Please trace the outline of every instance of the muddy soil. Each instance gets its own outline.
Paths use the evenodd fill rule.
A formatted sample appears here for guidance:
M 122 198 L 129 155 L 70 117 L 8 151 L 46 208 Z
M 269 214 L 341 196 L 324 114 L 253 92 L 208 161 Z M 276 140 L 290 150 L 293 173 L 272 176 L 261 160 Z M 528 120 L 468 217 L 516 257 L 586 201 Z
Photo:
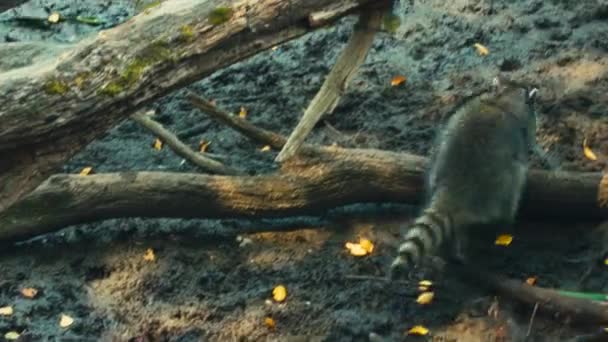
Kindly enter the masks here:
M 85 224 L 37 238 L 0 255 L 0 306 L 13 305 L 14 314 L 0 317 L 0 335 L 15 330 L 34 341 L 85 340 L 148 341 L 366 341 L 371 331 L 391 340 L 478 341 L 523 341 L 565 341 L 602 330 L 599 326 L 571 325 L 567 318 L 538 315 L 529 327 L 532 311 L 464 282 L 447 269 L 440 273 L 424 269 L 413 271 L 408 282 L 388 285 L 378 280 L 393 256 L 396 236 L 413 217 L 416 207 L 397 206 L 398 215 L 377 214 L 372 218 L 358 218 L 357 212 L 371 209 L 355 206 L 340 219 L 299 218 L 291 232 L 246 234 L 237 238 L 239 228 L 266 230 L 277 221 L 124 219 Z M 404 21 L 396 34 L 379 33 L 366 61 L 334 114 L 316 127 L 309 142 L 384 149 L 427 155 L 436 130 L 463 100 L 484 88 L 498 70 L 541 88 L 537 139 L 565 170 L 600 171 L 607 167 L 608 153 L 608 2 L 598 1 L 425 0 L 401 7 Z M 346 18 L 333 27 L 323 29 L 232 66 L 187 88 L 235 113 L 245 106 L 251 123 L 288 135 L 319 87 L 350 34 L 355 18 Z M 507 248 L 493 245 L 498 230 L 476 238 L 472 257 L 497 272 L 522 280 L 535 275 L 540 286 L 574 289 L 593 258 L 602 250 L 599 237 L 591 232 L 600 222 L 556 222 L 547 216 L 540 222 L 520 221 L 514 229 L 514 242 Z M 138 11 L 131 1 L 90 1 L 36 0 L 0 15 L 0 41 L 72 42 L 93 31 L 117 25 Z M 221 156 L 223 161 L 254 174 L 272 172 L 276 151 L 265 152 L 245 138 L 206 117 L 188 103 L 182 89 L 154 103 L 160 122 L 194 148 L 202 138 L 212 142 L 208 152 Z M 96 172 L 139 170 L 198 172 L 167 149 L 156 151 L 151 147 L 154 137 L 133 122 L 127 120 L 81 152 L 62 168 L 64 172 L 75 173 L 85 166 L 93 166 Z M 104 27 L 70 24 L 46 32 L 19 26 L 7 19 L 21 15 L 44 15 L 53 10 L 104 18 Z M 343 244 L 363 236 L 372 240 L 376 245 L 372 255 L 358 259 L 348 254 Z M 435 283 L 435 300 L 428 306 L 416 304 L 417 280 L 430 277 Z M 586 289 L 607 292 L 608 275 L 602 268 L 592 273 Z M 289 293 L 284 303 L 272 302 L 272 289 L 282 283 Z M 427 337 L 410 337 L 404 333 L 414 325 L 424 325 L 431 331 Z M 28 286 L 40 290 L 35 300 L 22 298 L 19 290 Z M 581 151 L 584 138 L 599 158 L 589 161 Z M 76 319 L 68 329 L 58 325 L 62 312 Z M 394 75 L 406 75 L 407 83 L 396 88 L 389 85 Z M 481 57 L 472 46 L 477 42 L 489 47 L 489 55 Z M 153 248 L 156 261 L 143 260 L 147 248 Z M 270 328 L 264 321 L 271 317 L 277 326 Z M 534 167 L 545 166 L 535 157 Z

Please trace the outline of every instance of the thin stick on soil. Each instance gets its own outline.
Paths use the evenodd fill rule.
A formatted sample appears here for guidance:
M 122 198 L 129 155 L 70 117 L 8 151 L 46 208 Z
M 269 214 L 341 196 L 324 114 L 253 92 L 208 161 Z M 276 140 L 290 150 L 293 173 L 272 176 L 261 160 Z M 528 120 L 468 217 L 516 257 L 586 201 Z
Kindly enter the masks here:
M 181 141 L 173 134 L 164 128 L 161 124 L 150 118 L 149 114 L 140 111 L 130 116 L 133 120 L 153 133 L 168 146 L 178 155 L 184 158 L 199 167 L 208 172 L 216 174 L 220 174 L 235 175 L 241 173 L 235 169 L 228 167 L 221 163 L 194 151 Z
M 529 323 L 527 332 L 526 337 L 527 338 L 529 337 L 531 332 L 534 320 L 535 317 L 537 312 L 538 306 L 539 304 L 537 303 L 539 302 L 535 303 L 534 307 Z
M 389 278 L 385 277 L 378 276 L 358 275 L 346 275 L 345 277 L 346 279 L 357 280 L 362 280 L 381 281 L 385 282 L 389 281 Z
M 350 280 L 365 281 L 383 282 L 387 283 L 388 282 L 392 284 L 407 285 L 407 286 L 411 285 L 411 282 L 403 280 L 391 280 L 387 277 L 376 276 L 360 275 L 347 275 L 343 278 Z
M 382 9 L 372 9 L 368 11 L 363 11 L 349 41 L 338 58 L 333 68 L 328 75 L 320 89 L 309 105 L 300 121 L 277 156 L 275 161 L 282 162 L 294 156 L 312 129 L 324 114 L 332 112 L 339 102 L 341 97 L 360 66 L 364 61 L 371 46 L 376 32 L 380 26 L 383 15 Z
M 604 324 L 608 323 L 608 307 L 602 305 L 593 301 L 585 299 L 564 296 L 559 294 L 557 290 L 531 286 L 524 282 L 496 275 L 469 264 L 464 265 L 454 263 L 451 268 L 459 275 L 465 278 L 466 281 L 481 285 L 504 296 L 530 306 L 538 306 L 534 311 L 534 315 L 538 309 L 542 312 L 549 313 L 555 317 L 568 318 L 577 322 Z

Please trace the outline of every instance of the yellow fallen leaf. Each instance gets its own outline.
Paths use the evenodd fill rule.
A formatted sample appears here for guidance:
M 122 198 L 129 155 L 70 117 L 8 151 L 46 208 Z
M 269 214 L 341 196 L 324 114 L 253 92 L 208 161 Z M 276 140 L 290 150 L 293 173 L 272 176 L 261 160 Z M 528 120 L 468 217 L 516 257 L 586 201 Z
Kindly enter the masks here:
M 408 331 L 408 334 L 413 335 L 423 336 L 428 334 L 429 332 L 429 330 L 425 327 L 421 325 L 417 325 L 413 327 Z
M 267 327 L 273 330 L 274 330 L 276 326 L 276 322 L 270 317 L 266 317 L 264 322 Z
M 273 299 L 278 302 L 282 302 L 286 299 L 287 293 L 286 287 L 282 285 L 279 285 L 274 288 L 272 293 L 273 295 Z
M 67 315 L 63 314 L 61 314 L 60 322 L 59 323 L 60 327 L 65 328 L 69 327 L 70 326 L 74 323 L 74 319 L 71 317 Z
M 481 56 L 485 56 L 489 54 L 489 49 L 483 45 L 479 43 L 475 43 L 474 46 L 477 50 L 478 54 Z
M 0 316 L 9 316 L 13 314 L 13 310 L 12 306 L 6 306 L 4 307 L 0 307 Z
M 600 208 L 608 208 L 608 172 L 606 172 L 602 177 L 602 178 L 599 185 L 598 196 L 598 203 Z
M 151 262 L 155 261 L 155 254 L 152 248 L 148 248 L 145 253 L 143 258 L 144 258 L 145 261 L 149 261 Z
M 278 45 L 277 47 L 276 45 L 271 48 L 272 51 L 276 51 L 278 49 Z
M 419 292 L 425 292 L 429 290 L 430 288 L 426 286 L 419 286 L 418 289 Z
M 247 111 L 245 107 L 241 106 L 240 110 L 239 115 L 240 118 L 245 119 L 247 115 Z
M 372 242 L 368 239 L 362 238 L 360 238 L 359 245 L 368 253 L 372 253 L 374 246 Z
M 345 247 L 349 250 L 351 255 L 356 256 L 364 256 L 368 254 L 368 251 L 365 249 L 359 244 L 351 243 L 352 242 L 347 242 L 345 245 Z
M 93 168 L 91 167 L 85 167 L 80 171 L 79 175 L 81 176 L 85 176 L 90 174 Z
M 59 22 L 60 18 L 60 14 L 58 12 L 54 12 L 50 14 L 47 19 L 48 21 L 49 22 L 54 24 L 58 22 Z
M 429 304 L 431 303 L 434 297 L 434 292 L 422 292 L 418 297 L 416 301 L 417 303 L 422 305 Z
M 595 161 L 597 160 L 597 156 L 595 154 L 587 144 L 587 139 L 585 138 L 583 142 L 583 151 L 586 158 L 590 160 Z
M 153 148 L 157 150 L 161 150 L 163 145 L 162 141 L 160 139 L 156 138 L 153 144 Z
M 199 144 L 199 151 L 202 153 L 206 153 L 211 142 L 206 140 L 202 139 Z
M 537 277 L 535 276 L 531 276 L 533 277 L 529 277 L 526 279 L 526 283 L 531 286 L 534 286 L 535 285 L 537 281 Z
M 398 75 L 394 77 L 393 77 L 391 81 L 391 86 L 395 87 L 406 82 L 406 77 L 402 75 Z
M 513 236 L 508 234 L 502 234 L 498 236 L 495 241 L 495 244 L 501 246 L 509 246 L 511 243 L 513 239 Z
M 260 151 L 265 152 L 267 152 L 271 150 L 271 146 L 270 145 L 266 145 L 260 149 Z
M 605 259 L 604 260 L 604 264 L 608 266 L 608 258 L 607 258 Z
M 32 299 L 35 298 L 38 292 L 38 290 L 34 288 L 24 288 L 21 290 L 21 294 L 26 298 Z
M 8 331 L 4 336 L 5 339 L 8 340 L 15 340 L 19 339 L 20 335 L 20 334 L 15 331 Z
M 428 287 L 430 287 L 434 284 L 431 281 L 427 280 L 421 280 L 418 285 L 421 286 Z

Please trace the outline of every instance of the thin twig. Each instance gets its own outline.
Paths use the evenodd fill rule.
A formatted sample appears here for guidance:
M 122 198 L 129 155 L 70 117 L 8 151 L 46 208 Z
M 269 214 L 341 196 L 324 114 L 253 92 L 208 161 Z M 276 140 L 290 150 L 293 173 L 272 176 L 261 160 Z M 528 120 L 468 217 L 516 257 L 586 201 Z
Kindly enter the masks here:
M 286 142 L 286 138 L 279 134 L 259 128 L 247 121 L 238 117 L 230 115 L 228 112 L 224 111 L 202 98 L 191 92 L 189 92 L 187 96 L 195 107 L 204 112 L 214 119 L 234 129 L 249 138 L 261 143 L 269 145 L 275 149 L 281 149 Z
M 345 277 L 346 279 L 359 280 L 365 280 L 378 281 L 382 281 L 386 282 L 389 281 L 389 278 L 385 277 L 378 276 L 360 275 L 346 275 Z
M 596 302 L 586 299 L 569 297 L 561 295 L 558 290 L 544 288 L 536 286 L 531 286 L 521 281 L 499 276 L 470 264 L 462 264 L 452 263 L 451 269 L 468 282 L 479 284 L 521 303 L 536 307 L 540 306 L 544 312 L 557 313 L 576 321 L 581 321 L 589 323 L 597 323 L 604 324 L 608 323 L 608 308 L 601 305 Z
M 155 121 L 144 112 L 140 111 L 135 113 L 131 117 L 133 120 L 153 133 L 168 146 L 178 155 L 182 157 L 206 171 L 216 174 L 220 174 L 235 175 L 241 173 L 235 169 L 234 169 L 194 151 L 182 142 L 173 134 L 167 130 L 159 123 Z
M 531 331 L 534 320 L 539 304 L 540 303 L 536 302 L 530 319 L 526 336 L 526 340 L 530 335 Z
M 411 285 L 411 281 L 399 280 L 390 280 L 390 278 L 386 277 L 377 276 L 359 275 L 348 275 L 344 276 L 345 279 L 362 281 L 360 280 L 368 281 L 381 282 L 385 282 L 393 284 L 406 285 Z

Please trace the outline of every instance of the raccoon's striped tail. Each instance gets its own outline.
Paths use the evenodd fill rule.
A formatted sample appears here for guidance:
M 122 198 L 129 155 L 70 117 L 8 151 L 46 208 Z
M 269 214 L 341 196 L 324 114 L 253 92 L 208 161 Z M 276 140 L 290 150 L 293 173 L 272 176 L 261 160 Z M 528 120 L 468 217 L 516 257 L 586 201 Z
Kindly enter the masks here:
M 398 248 L 398 255 L 394 260 L 390 267 L 390 277 L 394 278 L 403 271 L 416 265 L 427 256 L 436 253 L 445 241 L 453 237 L 454 231 L 453 222 L 450 215 L 441 213 L 431 207 L 424 210 L 421 216 L 418 217 L 404 236 L 404 240 Z

